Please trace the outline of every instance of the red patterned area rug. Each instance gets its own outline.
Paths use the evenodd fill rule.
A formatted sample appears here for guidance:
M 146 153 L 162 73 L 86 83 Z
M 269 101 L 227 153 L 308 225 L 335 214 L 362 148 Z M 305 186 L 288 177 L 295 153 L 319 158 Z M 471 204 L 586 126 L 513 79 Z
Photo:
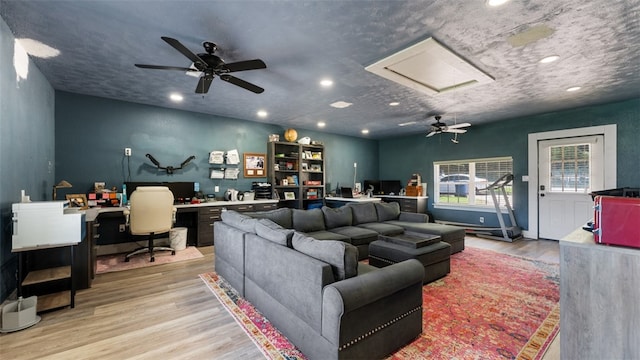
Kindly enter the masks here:
M 388 359 L 540 359 L 559 330 L 559 274 L 558 265 L 503 254 L 487 250 L 468 247 L 462 252 L 451 256 L 451 273 L 444 278 L 423 286 L 423 334 L 413 342 L 391 355 Z M 242 298 L 221 278 L 215 272 L 199 275 L 268 359 L 305 359 L 303 355 L 260 314 L 252 305 Z
M 129 262 L 125 262 L 124 259 L 126 254 L 118 254 L 98 256 L 96 262 L 96 273 L 98 274 L 139 268 L 144 267 L 176 262 L 195 259 L 204 257 L 203 255 L 196 247 L 190 246 L 182 250 L 178 250 L 174 256 L 168 251 L 161 251 L 155 252 L 155 262 L 150 262 L 149 254 L 142 254 L 131 257 Z

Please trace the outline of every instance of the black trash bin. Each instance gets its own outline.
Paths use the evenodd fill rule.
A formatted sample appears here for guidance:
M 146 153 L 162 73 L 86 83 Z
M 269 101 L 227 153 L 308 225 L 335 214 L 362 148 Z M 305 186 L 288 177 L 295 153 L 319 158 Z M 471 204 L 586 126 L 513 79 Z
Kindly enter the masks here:
M 468 184 L 455 184 L 455 196 L 460 197 L 466 197 L 468 194 Z

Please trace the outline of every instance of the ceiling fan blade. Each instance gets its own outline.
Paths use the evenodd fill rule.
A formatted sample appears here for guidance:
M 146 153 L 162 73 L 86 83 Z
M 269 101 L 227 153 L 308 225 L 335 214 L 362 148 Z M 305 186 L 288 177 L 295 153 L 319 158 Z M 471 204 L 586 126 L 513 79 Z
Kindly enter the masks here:
M 202 94 L 204 94 L 208 92 L 213 80 L 213 76 L 201 76 L 195 91 L 195 93 Z
M 459 124 L 449 125 L 448 128 L 450 129 L 454 129 L 459 128 L 472 126 L 471 125 L 470 123 L 461 123 Z
M 185 56 L 190 59 L 194 63 L 195 63 L 198 68 L 207 66 L 207 63 L 197 55 L 192 52 L 177 40 L 172 38 L 163 36 L 162 39 Z
M 465 129 L 451 129 L 451 127 L 448 128 L 448 129 L 443 132 L 454 133 L 465 133 L 468 131 Z
M 147 69 L 151 69 L 170 70 L 187 71 L 191 71 L 198 72 L 198 70 L 197 69 L 181 67 L 169 66 L 154 65 L 138 64 L 133 64 L 137 67 Z
M 262 69 L 266 68 L 266 64 L 262 60 L 258 59 L 242 61 L 231 63 L 227 63 L 222 67 L 228 70 L 228 72 L 246 71 L 247 70 Z
M 219 76 L 223 80 L 258 94 L 264 92 L 264 89 L 251 83 L 245 81 L 240 79 L 233 76 L 224 74 Z
M 436 131 L 432 131 L 426 135 L 426 137 L 430 137 L 436 134 L 438 132 Z

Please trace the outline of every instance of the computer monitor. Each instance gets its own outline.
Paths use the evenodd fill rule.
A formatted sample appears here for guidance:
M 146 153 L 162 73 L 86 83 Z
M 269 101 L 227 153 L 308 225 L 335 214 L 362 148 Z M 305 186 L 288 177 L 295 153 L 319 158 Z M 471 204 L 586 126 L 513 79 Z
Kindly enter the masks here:
M 375 195 L 381 194 L 380 184 L 380 180 L 364 180 L 364 186 L 363 191 L 366 193 L 371 187 L 373 188 L 371 192 L 374 196 Z
M 401 188 L 402 190 L 402 185 L 400 181 L 401 180 L 380 180 L 380 185 L 381 193 L 385 195 L 399 195 Z
M 131 195 L 135 189 L 139 186 L 165 186 L 169 188 L 172 192 L 174 196 L 174 200 L 176 201 L 180 198 L 184 199 L 188 198 L 192 198 L 195 194 L 194 186 L 194 182 L 125 182 L 127 190 L 127 198 L 130 199 Z
M 353 192 L 352 188 L 348 187 L 341 187 L 340 189 L 341 197 L 346 198 L 353 198 Z

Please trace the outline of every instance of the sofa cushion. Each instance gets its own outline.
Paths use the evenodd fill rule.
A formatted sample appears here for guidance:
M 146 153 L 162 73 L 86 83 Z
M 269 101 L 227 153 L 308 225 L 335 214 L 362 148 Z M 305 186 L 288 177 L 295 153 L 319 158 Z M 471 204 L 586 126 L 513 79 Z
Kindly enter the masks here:
M 339 234 L 338 233 L 326 230 L 322 230 L 318 231 L 310 232 L 304 233 L 304 234 L 318 240 L 337 240 L 342 241 L 347 243 L 351 243 L 351 239 L 347 236 Z
M 281 208 L 273 210 L 254 212 L 249 212 L 243 213 L 255 218 L 264 218 L 269 219 L 278 224 L 284 228 L 289 229 L 293 229 L 292 222 L 292 216 L 290 208 Z
M 323 213 L 326 227 L 328 229 L 336 228 L 346 226 L 351 226 L 353 217 L 351 208 L 347 206 L 343 206 L 338 208 L 331 208 L 324 205 L 321 209 Z
M 390 202 L 388 203 L 384 202 L 379 203 L 374 203 L 376 209 L 379 222 L 382 222 L 392 220 L 397 220 L 400 215 L 400 208 L 399 203 L 395 202 Z
M 322 210 L 318 208 L 314 209 L 305 210 L 297 209 L 292 209 L 292 213 L 293 229 L 300 232 L 309 232 L 325 230 L 324 216 Z
M 255 233 L 255 225 L 258 220 L 248 216 L 237 212 L 232 210 L 222 211 L 221 217 L 224 222 L 241 230 L 248 232 Z
M 345 226 L 331 229 L 330 231 L 342 235 L 349 237 L 351 239 L 350 243 L 357 246 L 360 245 L 367 245 L 373 241 L 378 240 L 378 233 L 372 230 L 361 227 L 355 226 Z
M 392 224 L 388 222 L 383 223 L 373 222 L 374 223 L 369 223 L 357 225 L 360 227 L 375 231 L 380 234 L 385 235 L 395 235 L 404 233 L 404 228 L 398 225 Z
M 259 219 L 255 225 L 256 234 L 268 240 L 283 246 L 292 247 L 292 239 L 294 230 L 290 229 L 286 229 L 282 227 L 276 223 L 268 219 Z
M 373 203 L 361 203 L 357 204 L 353 203 L 346 205 L 352 208 L 353 218 L 353 225 L 357 225 L 366 223 L 377 222 L 378 220 L 376 209 Z
M 332 240 L 317 240 L 308 236 L 296 232 L 293 236 L 292 244 L 294 249 L 298 251 L 314 258 L 325 262 L 331 265 L 336 281 L 342 280 L 357 276 L 358 260 L 357 248 L 345 242 Z

